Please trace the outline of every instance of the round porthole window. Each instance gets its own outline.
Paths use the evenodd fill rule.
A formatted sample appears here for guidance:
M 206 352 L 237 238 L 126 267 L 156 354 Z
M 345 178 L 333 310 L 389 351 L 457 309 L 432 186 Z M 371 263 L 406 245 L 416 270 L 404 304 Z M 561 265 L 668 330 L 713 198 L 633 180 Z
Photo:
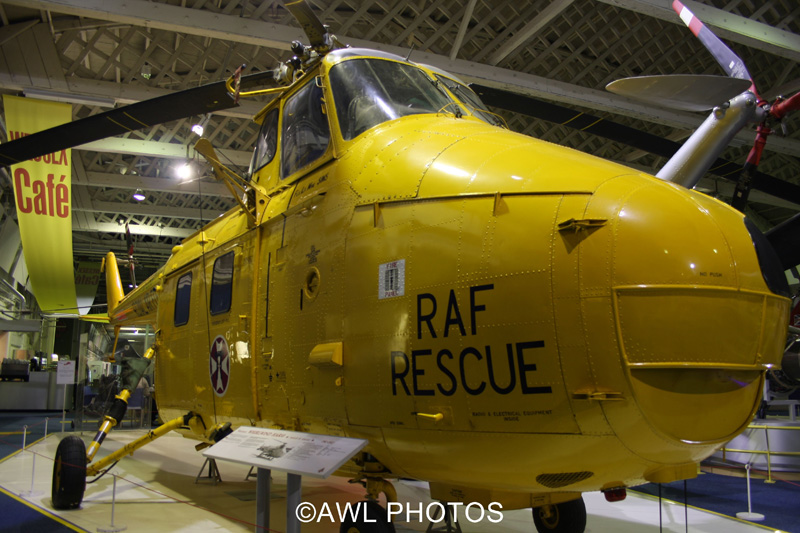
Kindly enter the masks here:
M 317 268 L 312 267 L 306 275 L 304 283 L 304 294 L 307 299 L 311 300 L 315 299 L 319 291 L 320 283 L 320 274 Z

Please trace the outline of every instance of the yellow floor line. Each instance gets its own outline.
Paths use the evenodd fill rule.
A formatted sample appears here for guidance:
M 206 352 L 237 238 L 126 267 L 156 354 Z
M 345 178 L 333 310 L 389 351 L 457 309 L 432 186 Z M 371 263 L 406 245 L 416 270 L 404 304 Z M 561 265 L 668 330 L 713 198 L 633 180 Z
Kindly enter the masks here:
M 75 525 L 52 513 L 47 510 L 37 506 L 34 504 L 23 499 L 1 487 L 0 488 L 0 492 L 23 504 L 49 518 L 65 526 L 74 531 L 81 533 L 85 533 L 88 531 Z
M 0 435 L 6 435 L 4 436 L 13 435 L 22 435 L 25 433 L 22 431 L 14 431 L 12 432 L 0 432 Z

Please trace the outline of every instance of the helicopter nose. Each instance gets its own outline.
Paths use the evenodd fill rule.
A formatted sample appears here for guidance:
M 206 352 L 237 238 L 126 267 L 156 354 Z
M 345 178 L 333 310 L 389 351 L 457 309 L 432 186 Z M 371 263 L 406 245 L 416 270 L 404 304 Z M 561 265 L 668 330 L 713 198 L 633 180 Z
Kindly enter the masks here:
M 651 432 L 674 443 L 718 443 L 729 439 L 747 425 L 760 401 L 765 370 L 780 363 L 788 322 L 789 300 L 771 290 L 760 264 L 761 254 L 753 243 L 752 228 L 747 228 L 743 215 L 706 196 L 668 184 L 652 182 L 633 191 L 621 204 L 614 221 L 613 254 L 609 265 L 612 282 L 613 311 L 622 362 L 630 387 L 630 392 Z M 604 407 L 616 432 L 625 434 L 632 447 L 641 447 L 643 454 L 650 453 L 639 429 L 624 425 L 626 407 L 609 405 Z

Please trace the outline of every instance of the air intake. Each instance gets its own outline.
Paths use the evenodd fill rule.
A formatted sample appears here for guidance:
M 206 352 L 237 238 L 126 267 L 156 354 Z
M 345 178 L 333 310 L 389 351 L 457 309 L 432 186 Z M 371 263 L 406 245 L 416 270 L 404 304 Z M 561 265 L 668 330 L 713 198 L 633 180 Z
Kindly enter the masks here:
M 543 486 L 554 489 L 565 487 L 585 480 L 593 476 L 593 472 L 588 472 L 584 471 L 582 472 L 546 474 L 542 474 L 536 477 L 536 481 Z

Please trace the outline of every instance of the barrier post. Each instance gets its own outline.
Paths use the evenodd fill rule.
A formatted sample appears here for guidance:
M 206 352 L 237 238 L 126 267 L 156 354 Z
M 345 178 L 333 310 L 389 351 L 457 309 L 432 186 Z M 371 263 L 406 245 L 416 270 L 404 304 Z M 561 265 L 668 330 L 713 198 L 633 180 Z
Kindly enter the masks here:
M 760 521 L 764 520 L 764 515 L 759 513 L 752 513 L 750 478 L 750 466 L 749 462 L 746 466 L 747 492 L 748 502 L 748 512 L 740 512 L 736 513 L 737 518 L 750 521 Z

